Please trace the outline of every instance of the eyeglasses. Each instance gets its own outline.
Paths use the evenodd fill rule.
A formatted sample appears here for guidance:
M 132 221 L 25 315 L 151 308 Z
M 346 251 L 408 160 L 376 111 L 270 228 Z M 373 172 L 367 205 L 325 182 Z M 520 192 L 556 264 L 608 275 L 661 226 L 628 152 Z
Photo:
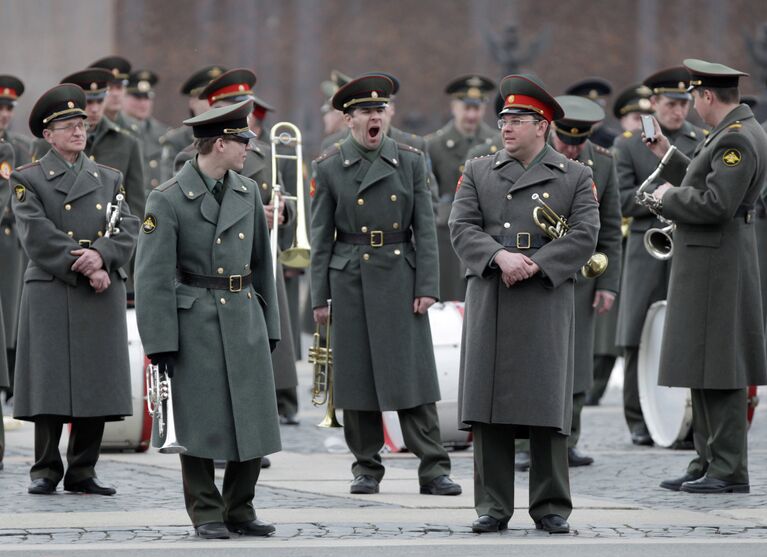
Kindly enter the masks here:
M 63 131 L 68 133 L 72 133 L 76 130 L 82 130 L 87 132 L 90 128 L 90 124 L 82 120 L 76 123 L 72 123 L 65 126 L 55 127 L 49 128 L 53 131 Z
M 510 119 L 498 119 L 497 124 L 499 129 L 503 129 L 504 126 L 507 125 L 513 128 L 517 128 L 521 126 L 526 123 L 536 123 L 540 121 L 536 119 L 524 120 L 517 118 Z

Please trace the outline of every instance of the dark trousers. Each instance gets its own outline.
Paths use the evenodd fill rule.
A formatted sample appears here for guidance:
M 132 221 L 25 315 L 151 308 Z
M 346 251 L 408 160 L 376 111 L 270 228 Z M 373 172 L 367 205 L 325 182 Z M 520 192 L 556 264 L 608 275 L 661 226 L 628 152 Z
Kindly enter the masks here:
M 212 459 L 184 455 L 180 455 L 185 503 L 188 514 L 194 526 L 215 522 L 239 523 L 252 521 L 257 517 L 252 504 L 261 467 L 261 458 L 240 462 L 228 461 L 225 468 L 222 493 L 215 485 L 214 464 Z
M 472 428 L 474 439 L 474 465 L 475 508 L 478 516 L 488 515 L 500 520 L 511 518 L 514 510 L 514 475 L 515 443 L 513 427 L 508 425 L 475 423 Z M 570 492 L 566 436 L 560 434 L 551 428 L 530 427 L 529 513 L 535 522 L 550 514 L 556 514 L 566 519 L 572 511 L 572 502 Z
M 415 407 L 397 411 L 406 447 L 420 459 L 418 474 L 421 485 L 427 484 L 438 476 L 450 474 L 450 459 L 441 441 L 438 416 L 434 402 Z M 368 475 L 381 482 L 385 471 L 379 452 L 384 443 L 383 427 L 381 413 L 376 411 L 344 410 L 343 417 L 345 439 L 348 447 L 356 459 L 352 466 L 353 476 Z
M 67 418 L 55 416 L 44 416 L 35 419 L 35 462 L 30 471 L 31 480 L 46 478 L 57 484 L 64 478 L 64 487 L 96 476 L 95 467 L 99 457 L 105 422 L 103 418 Z M 71 421 L 72 425 L 67 452 L 67 465 L 66 476 L 58 446 L 64 424 Z
M 587 396 L 587 404 L 598 404 L 605 392 L 617 357 L 611 355 L 594 355 L 594 382 L 592 387 Z
M 749 483 L 747 464 L 747 389 L 724 390 L 702 389 L 691 389 L 693 420 L 693 438 L 697 454 L 688 467 L 688 473 L 697 476 L 707 476 L 722 480 L 739 483 Z
M 278 389 L 276 391 L 278 410 L 278 414 L 281 416 L 295 416 L 298 411 L 297 389 L 293 386 L 292 388 Z
M 648 434 L 641 407 L 638 386 L 638 347 L 626 347 L 624 353 L 624 379 L 623 392 L 624 416 L 630 432 L 635 433 Z

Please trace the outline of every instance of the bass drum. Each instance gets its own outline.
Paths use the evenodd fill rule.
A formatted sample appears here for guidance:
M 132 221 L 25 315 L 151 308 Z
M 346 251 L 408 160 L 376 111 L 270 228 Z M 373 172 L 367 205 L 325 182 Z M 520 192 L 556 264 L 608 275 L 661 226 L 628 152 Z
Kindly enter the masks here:
M 471 443 L 471 432 L 458 430 L 458 397 L 460 353 L 464 308 L 463 302 L 446 302 L 433 305 L 429 310 L 430 327 L 441 395 L 441 400 L 436 403 L 443 445 L 458 450 L 468 448 Z M 398 415 L 396 411 L 383 412 L 384 438 L 387 449 L 393 452 L 399 452 L 406 449 L 400 426 Z
M 103 451 L 116 450 L 123 450 L 139 452 L 145 452 L 150 444 L 152 422 L 146 407 L 146 389 L 145 374 L 146 360 L 139 335 L 135 308 L 129 308 L 126 313 L 131 376 L 132 404 L 133 415 L 125 418 L 124 420 L 106 423 L 101 447 Z
M 658 382 L 661 346 L 667 305 L 667 301 L 658 301 L 649 308 L 642 332 L 638 356 L 638 384 L 641 407 L 648 430 L 655 444 L 661 447 L 672 448 L 683 442 L 690 436 L 692 428 L 692 408 L 690 390 L 686 388 L 659 386 Z M 748 386 L 748 395 L 747 419 L 750 427 L 758 401 L 756 386 Z

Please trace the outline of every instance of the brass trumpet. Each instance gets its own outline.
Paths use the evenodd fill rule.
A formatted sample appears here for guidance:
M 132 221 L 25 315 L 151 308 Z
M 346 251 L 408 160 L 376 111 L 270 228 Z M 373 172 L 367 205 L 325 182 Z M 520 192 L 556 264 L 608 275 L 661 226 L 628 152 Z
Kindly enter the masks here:
M 147 409 L 152 418 L 158 421 L 158 433 L 161 438 L 165 435 L 165 441 L 158 451 L 165 454 L 183 454 L 187 452 L 186 448 L 178 442 L 176 437 L 172 399 L 171 382 L 165 373 L 160 374 L 159 366 L 149 363 L 145 370 L 145 377 L 147 397 L 146 399 Z M 162 408 L 164 402 L 166 409 Z
M 336 428 L 343 427 L 336 417 L 333 395 L 333 357 L 331 345 L 331 299 L 327 300 L 329 313 L 325 333 L 325 341 L 323 346 L 320 331 L 320 326 L 318 322 L 313 338 L 313 346 L 309 348 L 308 362 L 313 365 L 312 405 L 316 406 L 327 405 L 325 417 L 317 426 L 324 428 Z
M 289 200 L 296 201 L 297 208 L 296 215 L 296 227 L 292 245 L 279 255 L 279 262 L 288 267 L 305 269 L 310 265 L 310 247 L 306 225 L 303 182 L 302 137 L 299 128 L 290 122 L 278 122 L 271 128 L 270 141 L 272 147 L 271 168 L 272 166 L 273 202 L 279 197 L 283 200 Z M 277 180 L 278 172 L 277 163 L 279 159 L 295 160 L 296 172 L 296 196 L 287 196 L 283 194 L 285 189 Z M 293 154 L 277 153 L 278 145 L 294 148 Z M 276 274 L 276 232 L 273 238 L 273 258 Z M 275 205 L 275 220 L 278 213 Z
M 533 219 L 537 226 L 542 229 L 547 236 L 553 240 L 565 236 L 569 229 L 569 225 L 565 217 L 559 215 L 536 193 L 531 196 L 540 206 L 533 208 Z M 581 269 L 582 276 L 588 279 L 595 278 L 603 274 L 608 266 L 608 258 L 603 252 L 595 252 Z
M 645 248 L 652 257 L 661 260 L 669 260 L 673 255 L 673 232 L 676 225 L 671 221 L 659 215 L 659 203 L 654 196 L 646 191 L 653 182 L 660 174 L 677 149 L 672 145 L 661 160 L 658 166 L 644 181 L 637 190 L 635 194 L 635 202 L 649 210 L 662 222 L 667 225 L 663 228 L 651 228 L 646 231 L 643 239 Z

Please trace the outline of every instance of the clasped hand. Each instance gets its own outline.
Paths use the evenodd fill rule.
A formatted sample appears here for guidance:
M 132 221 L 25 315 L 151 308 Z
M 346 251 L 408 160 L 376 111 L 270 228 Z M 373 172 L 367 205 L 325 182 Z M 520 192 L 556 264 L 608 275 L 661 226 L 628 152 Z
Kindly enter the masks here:
M 539 266 L 532 260 L 528 257 L 520 253 L 513 253 L 505 251 L 499 251 L 496 255 L 494 261 L 501 271 L 504 284 L 509 287 L 518 282 L 528 279 L 540 271 Z
M 70 251 L 70 253 L 78 258 L 71 267 L 71 270 L 82 274 L 88 278 L 91 286 L 98 293 L 104 292 L 110 286 L 111 282 L 109 275 L 103 268 L 104 264 L 101 256 L 98 251 L 88 248 L 81 248 Z

